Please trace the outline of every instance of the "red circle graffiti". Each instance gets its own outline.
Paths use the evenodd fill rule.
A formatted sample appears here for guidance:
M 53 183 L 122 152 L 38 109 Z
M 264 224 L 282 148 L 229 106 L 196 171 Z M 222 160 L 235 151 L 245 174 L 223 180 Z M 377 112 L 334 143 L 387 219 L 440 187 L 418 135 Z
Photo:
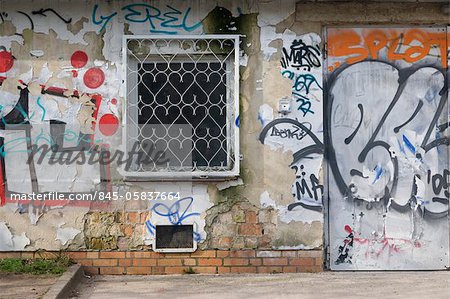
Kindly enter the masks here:
M 105 79 L 105 75 L 103 71 L 99 68 L 89 68 L 84 75 L 83 80 L 86 86 L 92 89 L 98 88 L 98 87 L 102 85 Z
M 100 132 L 105 136 L 110 136 L 116 133 L 118 129 L 119 125 L 119 121 L 117 117 L 115 115 L 111 114 L 105 114 L 100 118 L 99 125 Z
M 112 100 L 111 98 L 111 104 L 116 105 L 117 103 L 117 99 L 113 98 Z
M 76 51 L 72 54 L 71 59 L 71 63 L 73 67 L 77 68 L 81 68 L 85 66 L 87 64 L 88 58 L 87 54 L 83 51 Z
M 11 53 L 3 50 L 3 51 L 0 52 L 0 71 L 1 73 L 9 71 L 12 67 L 14 62 Z

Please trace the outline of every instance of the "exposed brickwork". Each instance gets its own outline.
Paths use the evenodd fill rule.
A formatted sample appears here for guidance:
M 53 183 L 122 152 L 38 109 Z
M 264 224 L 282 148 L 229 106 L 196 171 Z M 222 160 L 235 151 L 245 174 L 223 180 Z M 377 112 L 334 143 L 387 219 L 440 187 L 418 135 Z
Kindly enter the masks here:
M 204 244 L 205 248 L 230 249 L 268 249 L 272 248 L 273 242 L 272 238 L 275 234 L 277 219 L 278 215 L 276 210 L 271 207 L 265 209 L 261 209 L 247 202 L 239 202 L 231 207 L 229 211 L 219 213 L 206 222 L 211 229 L 208 233 L 209 237 Z
M 85 243 L 87 248 L 91 250 L 129 250 L 142 249 L 144 246 L 142 238 L 142 235 L 145 230 L 145 222 L 148 218 L 148 212 L 94 212 L 94 211 L 87 214 L 85 220 Z
M 190 272 L 205 274 L 250 273 L 284 273 L 307 272 L 320 272 L 323 268 L 322 250 L 305 251 L 261 250 L 205 250 L 192 253 L 158 253 L 151 251 L 111 251 L 67 252 L 63 253 L 69 256 L 74 260 L 84 266 L 86 272 L 91 274 L 112 275 L 120 275 L 125 274 L 136 275 L 159 274 L 183 274 Z M 0 258 L 12 257 L 28 259 L 33 258 L 51 258 L 63 254 L 59 252 L 0 252 Z

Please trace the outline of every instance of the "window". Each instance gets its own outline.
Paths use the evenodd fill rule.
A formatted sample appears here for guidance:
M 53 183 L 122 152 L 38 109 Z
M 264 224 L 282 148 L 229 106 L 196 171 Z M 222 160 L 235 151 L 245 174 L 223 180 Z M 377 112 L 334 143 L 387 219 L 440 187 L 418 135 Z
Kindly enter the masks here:
M 238 92 L 239 88 L 238 71 L 239 37 L 234 35 L 172 36 L 124 36 L 124 64 L 126 68 L 126 85 L 127 91 L 125 113 L 125 132 L 127 152 L 137 152 L 129 169 L 125 169 L 127 177 L 150 177 L 167 179 L 174 178 L 225 178 L 239 175 L 239 147 Z

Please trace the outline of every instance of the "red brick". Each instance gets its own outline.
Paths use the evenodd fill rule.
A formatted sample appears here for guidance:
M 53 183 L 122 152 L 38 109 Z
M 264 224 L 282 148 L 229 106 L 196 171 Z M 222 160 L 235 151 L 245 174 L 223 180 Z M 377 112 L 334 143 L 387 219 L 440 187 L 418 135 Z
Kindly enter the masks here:
M 293 266 L 284 266 L 283 269 L 283 273 L 297 273 L 298 271 L 297 272 L 297 267 Z
M 219 250 L 218 252 L 217 250 L 217 254 L 216 252 L 218 258 L 228 257 L 230 255 L 230 251 L 228 250 Z
M 191 257 L 216 257 L 216 251 L 214 250 L 205 250 L 203 251 L 198 251 L 191 253 Z
M 165 268 L 163 267 L 152 267 L 151 274 L 153 274 L 160 275 L 165 274 Z
M 249 259 L 249 264 L 253 266 L 258 266 L 262 265 L 262 260 L 260 258 L 257 258 L 253 259 Z
M 227 266 L 228 265 L 234 266 L 239 265 L 248 265 L 249 263 L 249 259 L 239 258 L 224 258 L 223 261 L 223 265 Z
M 127 237 L 131 237 L 133 233 L 133 227 L 130 225 L 124 225 L 123 230 L 124 235 Z
M 100 274 L 103 275 L 121 275 L 125 273 L 125 268 L 121 267 L 101 267 L 100 270 Z
M 138 222 L 138 219 L 140 222 L 140 216 L 137 214 L 139 213 L 133 212 L 129 212 L 128 214 L 127 212 L 127 217 L 128 223 L 134 224 Z M 139 218 L 137 217 L 139 216 Z
M 261 266 L 263 267 L 257 267 L 258 271 L 258 273 L 282 273 L 282 267 L 278 266 L 279 267 L 275 266 L 269 267 Z
M 193 267 L 193 271 L 194 269 L 195 273 L 204 274 L 216 274 L 217 272 L 217 271 L 216 267 Z
M 187 268 L 183 267 L 165 267 L 165 271 L 164 269 L 165 274 L 185 274 Z
M 112 251 L 110 252 L 100 252 L 100 258 L 125 258 L 126 256 L 125 252 L 116 252 Z
M 83 266 L 93 266 L 93 260 L 91 259 L 80 259 L 82 260 L 78 260 L 77 263 L 81 264 Z
M 133 266 L 143 267 L 148 266 L 156 266 L 157 264 L 157 260 L 155 259 L 133 259 Z
M 263 236 L 259 238 L 259 248 L 263 249 L 264 248 L 269 248 L 272 246 L 270 245 L 272 241 L 271 237 L 270 237 L 267 235 L 263 235 Z
M 127 274 L 136 275 L 142 275 L 151 274 L 152 272 L 152 267 L 127 267 L 126 270 Z
M 133 260 L 131 259 L 119 259 L 118 262 L 119 262 L 119 266 L 128 267 L 130 267 L 132 264 Z
M 230 273 L 257 273 L 257 268 L 255 267 L 231 267 L 230 269 Z
M 222 264 L 222 259 L 214 258 L 208 258 L 204 259 L 198 259 L 198 265 L 201 266 L 221 266 Z
M 289 265 L 300 266 L 311 266 L 315 265 L 315 259 L 313 258 L 293 258 L 289 260 Z
M 86 252 L 86 258 L 94 259 L 99 257 L 99 252 Z
M 129 252 L 127 253 L 127 257 L 136 258 L 158 258 L 163 257 L 163 255 L 159 253 L 151 251 L 137 251 L 133 252 Z
M 258 235 L 262 235 L 262 231 L 260 225 L 258 224 L 241 224 L 239 227 L 239 235 L 246 235 L 251 236 Z
M 161 258 L 188 258 L 192 255 L 189 253 L 163 253 L 162 255 L 161 253 Z
M 288 265 L 288 259 L 286 258 L 263 258 L 263 264 L 266 265 L 277 266 L 281 266 Z
M 255 250 L 232 250 L 234 251 L 230 251 L 230 257 L 255 257 L 256 255 L 256 254 Z
M 315 258 L 315 265 L 318 266 L 323 266 L 323 259 L 321 258 Z
M 66 255 L 75 260 L 84 259 L 86 258 L 86 252 L 67 252 Z
M 118 264 L 118 263 L 117 259 L 94 259 L 93 262 L 93 266 L 117 266 Z
M 246 214 L 246 223 L 257 223 L 257 215 L 255 211 L 247 211 Z
M 317 257 L 321 257 L 323 256 L 323 252 L 320 250 L 300 250 L 302 251 L 298 251 L 298 257 L 312 257 L 316 258 Z
M 231 237 L 219 237 L 217 243 L 216 242 L 216 247 L 221 248 L 228 248 L 232 247 L 233 238 Z
M 158 266 L 181 266 L 182 264 L 182 260 L 180 259 L 158 259 L 157 262 Z
M 87 274 L 94 275 L 98 275 L 99 273 L 99 268 L 97 267 L 83 267 L 84 272 Z
M 189 258 L 185 258 L 187 259 L 183 259 L 183 264 L 186 266 L 195 266 L 197 263 L 197 259 Z
M 229 267 L 217 267 L 217 273 L 220 274 L 230 273 L 230 269 L 232 268 Z

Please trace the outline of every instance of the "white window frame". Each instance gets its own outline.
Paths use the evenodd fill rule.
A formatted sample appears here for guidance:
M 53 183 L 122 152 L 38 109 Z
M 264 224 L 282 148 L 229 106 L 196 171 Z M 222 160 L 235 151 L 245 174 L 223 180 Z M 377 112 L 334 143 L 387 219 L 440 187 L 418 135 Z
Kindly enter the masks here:
M 122 60 L 124 77 L 125 99 L 122 103 L 122 109 L 123 113 L 122 122 L 123 127 L 122 142 L 125 148 L 125 152 L 128 152 L 127 120 L 129 111 L 128 106 L 128 70 L 130 64 L 128 60 L 128 49 L 127 44 L 129 40 L 149 39 L 156 40 L 184 40 L 182 39 L 190 40 L 215 40 L 234 40 L 234 55 L 232 61 L 234 85 L 233 89 L 234 97 L 233 99 L 226 98 L 227 103 L 233 100 L 233 109 L 226 112 L 232 114 L 234 121 L 231 122 L 228 116 L 226 121 L 227 131 L 227 135 L 231 133 L 232 128 L 234 137 L 226 144 L 228 148 L 227 153 L 228 158 L 231 162 L 230 156 L 234 155 L 233 165 L 232 169 L 220 171 L 194 171 L 190 172 L 174 171 L 135 171 L 125 170 L 123 166 L 119 171 L 127 180 L 157 180 L 155 181 L 168 180 L 225 180 L 239 177 L 240 169 L 240 157 L 239 126 L 235 123 L 239 116 L 239 35 L 218 34 L 216 35 L 124 35 L 122 41 Z

